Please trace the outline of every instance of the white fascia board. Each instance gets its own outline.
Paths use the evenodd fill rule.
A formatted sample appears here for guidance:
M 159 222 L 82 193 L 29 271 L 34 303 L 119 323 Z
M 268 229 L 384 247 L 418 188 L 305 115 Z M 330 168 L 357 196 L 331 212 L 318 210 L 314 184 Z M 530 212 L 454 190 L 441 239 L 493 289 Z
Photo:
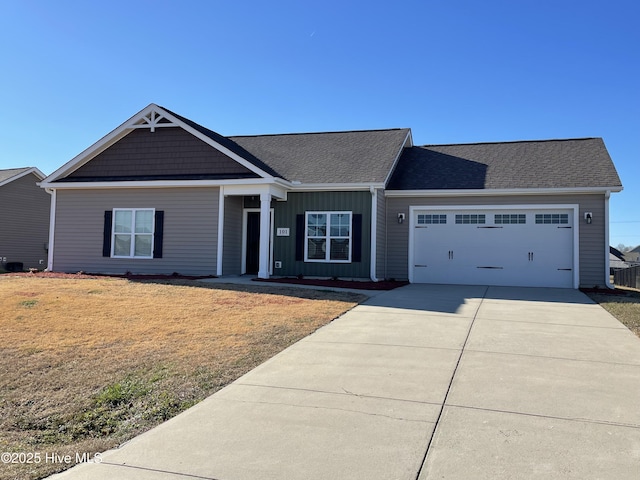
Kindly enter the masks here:
M 384 194 L 388 197 L 449 197 L 454 196 L 458 197 L 471 196 L 495 196 L 518 195 L 555 195 L 588 194 L 604 194 L 608 191 L 620 192 L 623 187 L 577 187 L 575 188 L 529 188 L 507 189 L 468 189 L 446 190 L 386 190 Z
M 37 176 L 41 181 L 46 177 L 40 170 L 35 167 L 31 167 L 26 170 L 15 175 L 1 182 L 0 183 L 0 187 L 17 180 L 23 177 L 32 173 Z
M 412 133 L 410 128 L 401 147 L 393 162 L 391 167 L 384 181 L 384 185 L 387 185 L 393 172 L 394 172 L 398 162 L 404 151 L 404 149 L 413 146 Z
M 287 186 L 290 190 L 295 192 L 314 191 L 347 191 L 364 190 L 369 191 L 372 189 L 380 189 L 384 188 L 384 183 L 329 183 L 307 184 L 297 184 L 289 183 Z
M 218 180 L 149 180 L 127 181 L 101 182 L 71 182 L 41 183 L 41 188 L 60 189 L 107 189 L 130 188 L 153 188 L 176 187 L 211 187 L 239 185 L 248 187 L 266 185 L 272 185 L 276 187 L 275 182 L 271 179 L 260 178 L 258 179 L 240 179 Z

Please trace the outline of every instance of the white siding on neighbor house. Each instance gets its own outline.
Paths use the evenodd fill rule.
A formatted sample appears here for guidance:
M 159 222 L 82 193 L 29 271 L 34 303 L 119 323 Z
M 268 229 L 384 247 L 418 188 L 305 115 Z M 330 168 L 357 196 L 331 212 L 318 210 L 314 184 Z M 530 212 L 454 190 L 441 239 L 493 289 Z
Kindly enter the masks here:
M 136 274 L 166 274 L 215 275 L 216 269 L 219 188 L 201 188 L 58 190 L 56 202 L 53 271 L 121 274 L 128 272 Z M 102 256 L 104 217 L 104 212 L 116 208 L 151 208 L 164 211 L 163 259 L 116 259 Z
M 408 279 L 409 206 L 504 205 L 516 205 L 579 204 L 578 222 L 579 242 L 579 287 L 605 286 L 605 264 L 605 236 L 604 194 L 585 195 L 528 195 L 506 196 L 467 196 L 445 197 L 386 197 L 387 246 L 387 266 L 384 278 Z M 584 212 L 593 212 L 593 222 L 587 225 L 584 220 Z M 397 213 L 405 213 L 407 220 L 402 224 L 397 223 Z
M 37 176 L 31 173 L 6 184 L 0 187 L 0 260 L 6 258 L 6 262 L 21 262 L 24 269 L 33 268 L 44 269 L 47 265 L 47 250 L 49 226 L 49 219 L 51 196 L 43 189 L 36 185 L 40 180 Z

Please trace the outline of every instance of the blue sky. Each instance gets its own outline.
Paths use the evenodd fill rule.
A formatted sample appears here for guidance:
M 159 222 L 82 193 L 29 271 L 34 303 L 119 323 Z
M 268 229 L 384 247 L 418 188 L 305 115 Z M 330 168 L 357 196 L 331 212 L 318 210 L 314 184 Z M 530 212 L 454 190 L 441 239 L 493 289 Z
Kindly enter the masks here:
M 517 0 L 331 1 L 148 1 L 18 1 L 0 0 L 0 169 L 35 165 L 47 175 L 150 103 L 162 105 L 225 135 L 411 127 L 415 144 L 428 144 L 582 137 L 603 137 L 626 189 L 611 199 L 611 244 L 640 245 L 640 28 L 640 3 L 635 0 Z

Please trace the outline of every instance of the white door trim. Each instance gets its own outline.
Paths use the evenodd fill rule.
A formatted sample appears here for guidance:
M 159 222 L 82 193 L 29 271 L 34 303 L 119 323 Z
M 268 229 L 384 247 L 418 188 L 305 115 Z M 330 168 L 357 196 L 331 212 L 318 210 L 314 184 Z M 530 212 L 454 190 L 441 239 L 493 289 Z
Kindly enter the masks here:
M 246 262 L 247 232 L 247 212 L 261 212 L 260 208 L 243 208 L 242 231 L 241 269 L 241 274 L 246 274 Z M 273 259 L 274 237 L 274 209 L 270 207 L 270 220 L 269 263 L 269 275 L 273 275 Z
M 453 210 L 545 210 L 560 209 L 573 211 L 573 288 L 579 288 L 579 228 L 580 224 L 579 219 L 579 204 L 535 204 L 513 205 L 440 205 L 436 206 L 435 205 L 413 205 L 409 206 L 409 227 L 408 276 L 410 284 L 414 282 L 413 273 L 414 255 L 415 212 L 418 210 L 428 210 L 432 211 Z

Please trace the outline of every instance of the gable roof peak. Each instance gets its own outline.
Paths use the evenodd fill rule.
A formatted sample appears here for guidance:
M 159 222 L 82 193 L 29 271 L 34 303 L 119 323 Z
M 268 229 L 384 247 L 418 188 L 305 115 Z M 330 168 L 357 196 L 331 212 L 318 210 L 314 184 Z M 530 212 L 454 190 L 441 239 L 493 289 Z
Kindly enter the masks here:
M 21 168 L 5 169 L 0 170 L 0 186 L 14 181 L 22 177 L 32 173 L 40 180 L 44 179 L 45 175 L 36 167 L 19 167 Z

